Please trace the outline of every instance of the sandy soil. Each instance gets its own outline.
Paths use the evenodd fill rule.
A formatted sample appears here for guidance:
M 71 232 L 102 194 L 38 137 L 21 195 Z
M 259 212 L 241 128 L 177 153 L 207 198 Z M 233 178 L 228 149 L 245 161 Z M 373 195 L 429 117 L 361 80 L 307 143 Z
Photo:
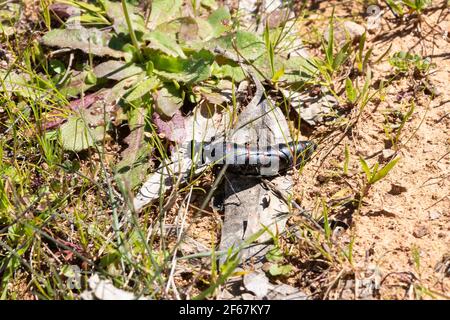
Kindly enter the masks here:
M 402 50 L 409 51 L 431 58 L 437 67 L 429 78 L 440 94 L 434 98 L 413 92 L 417 85 L 407 78 L 394 81 L 386 90 L 385 101 L 370 103 L 362 119 L 353 131 L 352 138 L 342 141 L 348 144 L 351 155 L 350 169 L 357 170 L 359 154 L 371 164 L 378 160 L 383 161 L 382 151 L 386 148 L 386 137 L 383 127 L 385 111 L 393 109 L 405 110 L 411 98 L 416 98 L 416 106 L 412 119 L 406 124 L 400 139 L 403 144 L 409 141 L 398 154 L 402 159 L 385 179 L 375 185 L 359 215 L 353 215 L 353 225 L 347 232 L 347 237 L 354 236 L 354 273 L 357 280 L 368 276 L 366 271 L 377 269 L 381 285 L 378 296 L 383 299 L 402 298 L 419 298 L 421 293 L 426 297 L 442 297 L 439 293 L 450 296 L 450 278 L 444 276 L 441 262 L 450 251 L 450 98 L 448 87 L 450 80 L 450 46 L 447 40 L 427 26 L 422 29 L 423 41 L 415 32 L 404 32 L 405 25 L 396 25 L 382 18 L 380 28 L 368 36 L 369 44 L 374 46 L 374 56 L 381 56 L 392 43 L 391 53 Z M 319 170 L 316 175 L 310 175 L 297 186 L 298 193 L 308 194 L 304 202 L 312 204 L 318 195 L 332 195 L 343 188 L 332 179 L 324 179 L 334 167 L 337 160 L 343 160 L 343 147 L 339 147 L 331 154 L 319 169 L 319 160 L 310 167 Z M 437 25 L 447 31 L 450 25 L 442 10 L 437 10 L 426 17 L 430 25 Z M 374 67 L 374 80 L 386 77 L 393 71 L 389 62 L 385 60 Z M 336 16 L 343 16 L 349 12 L 348 7 L 336 1 Z M 320 3 L 317 11 L 325 15 L 332 13 L 330 4 Z M 357 11 L 358 4 L 351 4 L 353 11 Z M 338 298 L 340 293 L 336 292 L 329 297 Z M 387 12 L 384 17 L 392 18 L 392 14 Z M 341 297 L 353 298 L 347 294 Z

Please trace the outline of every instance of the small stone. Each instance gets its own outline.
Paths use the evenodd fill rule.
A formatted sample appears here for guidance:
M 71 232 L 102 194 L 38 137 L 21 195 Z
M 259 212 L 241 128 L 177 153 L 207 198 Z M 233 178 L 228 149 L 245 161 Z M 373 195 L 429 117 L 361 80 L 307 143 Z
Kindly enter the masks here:
M 389 194 L 396 195 L 398 195 L 407 191 L 407 188 L 398 184 L 391 184 L 391 191 L 390 189 Z
M 364 34 L 365 30 L 364 26 L 362 26 L 354 22 L 350 21 L 345 21 L 344 23 L 344 27 L 348 33 L 349 33 L 353 40 L 354 39 L 358 39 Z
M 416 226 L 413 232 L 414 237 L 419 238 L 421 238 L 425 236 L 429 233 L 429 231 L 427 227 L 422 225 L 418 225 L 420 226 Z
M 252 272 L 250 273 L 245 275 L 243 279 L 243 281 L 245 288 L 249 291 L 253 293 L 258 297 L 261 298 L 267 295 L 269 288 L 269 281 L 265 274 L 260 272 Z
M 382 156 L 383 160 L 389 160 L 397 153 L 394 150 L 390 149 L 384 149 L 382 152 Z
M 429 219 L 432 220 L 436 220 L 440 218 L 441 217 L 441 213 L 438 211 L 431 211 L 429 214 Z
M 341 47 L 345 42 L 349 41 L 349 40 L 353 42 L 360 39 L 366 30 L 365 27 L 351 21 L 345 21 L 342 23 L 337 22 L 334 27 L 333 33 L 336 43 Z M 324 33 L 324 37 L 327 42 L 329 35 L 329 28 L 328 26 Z

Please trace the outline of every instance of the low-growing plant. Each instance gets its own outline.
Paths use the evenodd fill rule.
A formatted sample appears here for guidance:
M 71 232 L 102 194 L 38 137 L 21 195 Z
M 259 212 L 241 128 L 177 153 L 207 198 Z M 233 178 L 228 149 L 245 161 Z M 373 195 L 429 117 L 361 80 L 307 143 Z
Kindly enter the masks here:
M 406 73 L 411 72 L 418 75 L 423 76 L 427 74 L 430 69 L 433 65 L 429 58 L 423 58 L 419 55 L 403 51 L 400 51 L 393 54 L 389 59 L 389 63 L 394 67 L 397 72 L 402 73 Z
M 414 13 L 420 16 L 423 12 L 432 2 L 431 0 L 386 0 L 386 3 L 394 14 L 399 17 L 403 17 L 406 13 L 410 14 Z
M 399 114 L 396 118 L 400 119 L 400 124 L 391 124 L 388 115 L 385 115 L 385 119 L 386 119 L 384 127 L 385 133 L 395 150 L 399 151 L 399 145 L 401 136 L 404 128 L 406 124 L 411 118 L 414 112 L 415 108 L 415 104 L 416 103 L 412 102 L 408 110 L 405 114 Z
M 364 158 L 360 157 L 360 163 L 363 171 L 365 175 L 365 179 L 363 180 L 360 192 L 357 198 L 358 202 L 358 213 L 360 212 L 363 200 L 368 194 L 368 193 L 374 184 L 379 181 L 386 177 L 389 172 L 390 172 L 400 159 L 401 158 L 396 158 L 387 163 L 386 165 L 380 168 L 380 165 L 377 161 L 371 169 Z

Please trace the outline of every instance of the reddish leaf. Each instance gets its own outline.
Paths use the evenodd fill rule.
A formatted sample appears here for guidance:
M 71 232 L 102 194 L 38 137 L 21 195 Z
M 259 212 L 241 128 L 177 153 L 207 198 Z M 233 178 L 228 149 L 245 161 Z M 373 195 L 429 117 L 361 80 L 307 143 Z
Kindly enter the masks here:
M 105 94 L 105 91 L 99 91 L 94 93 L 86 95 L 82 98 L 71 101 L 67 109 L 74 111 L 81 109 L 87 109 L 96 102 L 103 98 Z M 43 125 L 43 130 L 50 130 L 59 127 L 62 123 L 66 121 L 66 118 L 62 116 L 60 112 L 51 112 L 47 116 L 47 120 Z
M 56 3 L 49 6 L 49 10 L 53 13 L 59 18 L 63 20 L 64 20 L 79 13 L 78 9 L 70 5 L 61 3 Z
M 158 133 L 168 140 L 179 143 L 183 142 L 186 138 L 185 125 L 185 119 L 182 115 L 180 111 L 177 111 L 174 115 L 170 120 L 163 120 L 159 114 L 154 113 L 153 118 L 153 123 L 156 125 Z

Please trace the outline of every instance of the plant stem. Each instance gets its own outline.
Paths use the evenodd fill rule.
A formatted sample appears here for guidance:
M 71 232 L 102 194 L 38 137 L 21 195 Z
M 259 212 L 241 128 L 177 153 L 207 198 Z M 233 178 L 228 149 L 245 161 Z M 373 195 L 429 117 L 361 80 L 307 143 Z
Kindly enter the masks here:
M 143 57 L 134 31 L 125 0 L 121 1 L 124 14 L 128 28 L 131 39 L 134 47 L 135 47 L 139 61 L 143 63 Z

